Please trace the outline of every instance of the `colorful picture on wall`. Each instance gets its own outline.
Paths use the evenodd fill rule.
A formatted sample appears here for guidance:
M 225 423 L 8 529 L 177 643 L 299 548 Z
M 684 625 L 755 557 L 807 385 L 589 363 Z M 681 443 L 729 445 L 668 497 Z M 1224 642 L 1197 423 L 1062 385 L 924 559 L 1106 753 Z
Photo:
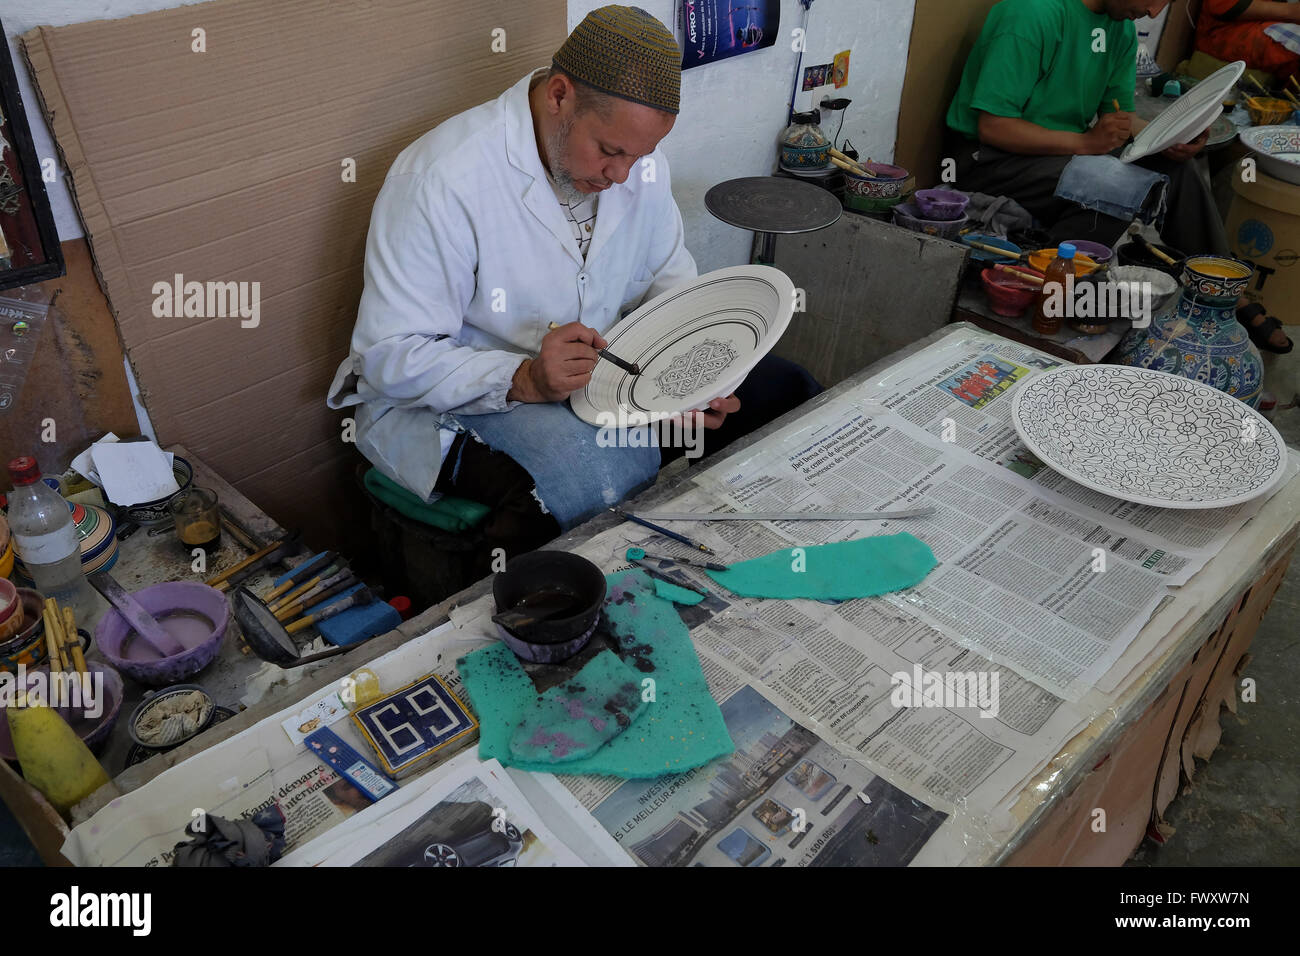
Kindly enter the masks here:
M 832 66 L 832 79 L 834 86 L 838 89 L 843 87 L 847 84 L 849 68 L 850 51 L 846 50 L 839 53 L 835 56 Z
M 683 70 L 775 45 L 780 25 L 780 0 L 684 0 L 679 10 L 683 55 Z

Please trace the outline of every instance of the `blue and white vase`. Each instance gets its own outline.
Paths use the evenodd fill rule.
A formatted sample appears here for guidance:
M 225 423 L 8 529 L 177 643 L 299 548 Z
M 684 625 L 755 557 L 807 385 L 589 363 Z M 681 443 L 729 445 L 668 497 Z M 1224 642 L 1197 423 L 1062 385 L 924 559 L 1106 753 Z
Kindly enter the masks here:
M 1224 257 L 1200 256 L 1187 259 L 1182 270 L 1182 294 L 1174 305 L 1153 318 L 1148 328 L 1130 330 L 1118 346 L 1117 363 L 1173 374 L 1210 385 L 1256 408 L 1261 394 L 1263 371 L 1260 356 L 1244 326 L 1236 318 L 1237 303 L 1255 270 L 1249 263 Z

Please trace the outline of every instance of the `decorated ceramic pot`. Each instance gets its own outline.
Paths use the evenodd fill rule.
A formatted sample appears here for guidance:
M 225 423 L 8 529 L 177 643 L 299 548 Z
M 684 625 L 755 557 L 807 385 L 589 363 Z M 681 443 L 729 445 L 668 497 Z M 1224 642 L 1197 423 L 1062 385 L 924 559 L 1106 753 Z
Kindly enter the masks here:
M 1245 288 L 1254 270 L 1249 264 L 1233 259 L 1204 256 L 1190 258 L 1183 272 L 1181 297 L 1152 318 L 1149 328 L 1129 330 L 1118 348 L 1118 363 L 1172 374 L 1208 384 L 1254 407 L 1259 403 L 1263 374 L 1261 359 L 1247 332 L 1235 316 L 1239 292 Z
M 903 167 L 874 163 L 863 164 L 870 175 L 865 176 L 846 170 L 844 174 L 846 193 L 872 199 L 892 199 L 902 195 L 910 174 Z
M 1254 271 L 1253 266 L 1241 260 L 1214 256 L 1197 256 L 1186 259 L 1180 281 L 1184 287 L 1192 289 L 1198 297 L 1207 300 L 1230 299 L 1234 305 L 1245 290 Z

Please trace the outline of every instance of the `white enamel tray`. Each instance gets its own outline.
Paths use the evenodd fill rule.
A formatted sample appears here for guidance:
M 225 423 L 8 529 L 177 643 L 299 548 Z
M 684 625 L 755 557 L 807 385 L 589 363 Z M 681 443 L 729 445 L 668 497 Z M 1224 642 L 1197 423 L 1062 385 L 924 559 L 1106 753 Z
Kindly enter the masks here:
M 711 400 L 731 394 L 755 365 L 771 350 L 785 330 L 793 312 L 794 283 L 779 269 L 755 264 L 718 269 L 650 300 L 603 334 L 611 353 L 642 368 L 640 376 L 633 376 L 607 361 L 598 361 L 589 384 L 570 396 L 571 409 L 583 420 L 594 425 L 610 424 L 607 415 L 623 413 L 634 421 L 641 414 L 653 419 L 705 408 Z
M 1223 101 L 1245 71 L 1245 61 L 1237 61 L 1227 65 L 1200 82 L 1180 97 L 1142 130 L 1124 150 L 1120 157 L 1123 162 L 1129 163 L 1194 139 L 1211 126 L 1223 111 Z
M 1267 492 L 1284 475 L 1287 447 L 1276 429 L 1254 409 L 1209 385 L 1166 373 L 1123 365 L 1060 366 L 1027 380 L 1014 392 L 1012 422 L 1028 449 L 1050 467 L 1088 488 L 1131 502 L 1173 509 L 1206 509 L 1240 504 Z

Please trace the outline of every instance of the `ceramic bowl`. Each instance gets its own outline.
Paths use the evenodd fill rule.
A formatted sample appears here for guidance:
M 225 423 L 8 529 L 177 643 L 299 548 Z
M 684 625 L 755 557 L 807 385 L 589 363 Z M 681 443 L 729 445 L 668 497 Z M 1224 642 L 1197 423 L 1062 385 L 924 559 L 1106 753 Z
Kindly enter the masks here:
M 1038 271 L 1045 273 L 1048 267 L 1057 255 L 1057 248 L 1039 249 L 1030 255 L 1029 260 L 1030 267 Z M 1090 257 L 1078 252 L 1075 257 L 1076 276 L 1091 274 L 1101 267 Z
M 1002 316 L 1015 317 L 1022 315 L 1034 300 L 1040 288 L 1026 280 L 1022 280 L 987 267 L 980 275 L 988 297 L 989 303 L 994 312 Z
M 938 220 L 922 217 L 918 208 L 913 203 L 901 203 L 893 208 L 893 223 L 908 230 L 951 240 L 956 239 L 961 230 L 969 221 L 964 215 L 952 220 Z
M 864 176 L 848 170 L 844 170 L 845 187 L 846 193 L 872 199 L 890 199 L 898 197 L 904 193 L 905 185 L 910 176 L 907 170 L 897 166 L 875 163 L 862 163 L 869 175 Z
M 1157 315 L 1180 290 L 1179 282 L 1167 274 L 1151 268 L 1136 266 L 1114 266 L 1109 271 L 1110 280 L 1117 282 L 1148 284 L 1151 290 L 1151 307 L 1153 315 Z
M 929 220 L 944 221 L 952 221 L 963 217 L 970 200 L 966 194 L 953 190 L 933 188 L 918 190 L 914 195 L 914 203 L 919 210 L 922 217 Z
M 133 596 L 145 610 L 155 617 L 178 611 L 208 621 L 207 636 L 181 653 L 160 659 L 149 650 L 147 657 L 129 657 L 131 643 L 128 638 L 133 632 L 122 615 L 115 609 L 106 610 L 96 627 L 95 638 L 100 653 L 126 676 L 146 686 L 159 687 L 181 682 L 208 666 L 218 653 L 230 622 L 230 607 L 226 597 L 221 591 L 199 582 L 166 582 L 133 592 Z
M 205 689 L 195 684 L 178 684 L 147 693 L 130 715 L 127 725 L 128 734 L 135 743 L 150 750 L 166 750 L 181 745 L 204 731 L 214 720 L 217 710 L 215 702 Z M 140 720 L 153 708 L 169 697 L 179 694 L 196 692 L 206 699 L 207 715 L 199 724 L 193 732 L 175 739 L 147 741 L 141 738 L 138 727 Z
M 1236 300 L 1244 291 L 1254 273 L 1254 267 L 1242 260 L 1213 256 L 1194 256 L 1185 261 L 1181 281 L 1183 286 L 1201 298 Z
M 68 502 L 79 541 L 83 572 L 87 575 L 110 569 L 116 562 L 118 555 L 118 541 L 116 537 L 116 523 L 108 511 L 93 505 L 85 505 L 75 502 Z M 21 560 L 15 560 L 15 574 L 25 583 L 31 583 L 31 577 Z
M 1300 184 L 1300 127 L 1292 124 L 1254 127 L 1244 130 L 1238 135 L 1240 140 L 1256 159 L 1260 169 L 1268 175 L 1292 184 Z
M 782 163 L 788 167 L 801 170 L 810 169 L 818 169 L 829 165 L 830 151 L 830 144 L 818 146 L 795 146 L 782 144 L 780 156 Z
M 1253 126 L 1266 126 L 1284 123 L 1292 114 L 1295 110 L 1294 104 L 1287 100 L 1278 98 L 1257 96 L 1246 101 Z
M 121 676 L 111 667 L 99 661 L 87 661 L 87 670 L 92 676 L 92 696 L 102 686 L 103 700 L 97 700 L 93 697 L 83 698 L 79 687 L 68 691 L 72 699 L 58 703 L 55 707 L 81 739 L 96 754 L 104 747 L 119 716 L 124 697 L 124 686 Z M 0 720 L 0 757 L 9 760 L 17 760 L 7 720 Z M 45 687 L 50 688 L 48 668 L 40 668 Z
M 1021 247 L 1003 238 L 986 234 L 970 233 L 960 238 L 963 243 L 969 246 L 972 241 L 985 245 L 1007 250 L 1007 255 L 999 256 L 978 248 L 971 247 L 971 259 L 980 262 L 993 262 L 1008 263 L 1016 261 L 1022 252 Z
M 140 503 L 122 508 L 122 519 L 144 525 L 154 525 L 172 521 L 168 506 L 172 498 L 188 493 L 193 481 L 193 469 L 189 462 L 180 456 L 175 456 L 173 460 L 173 472 L 180 488 L 175 494 L 149 502 Z
M 1075 246 L 1077 253 L 1085 255 L 1100 265 L 1104 265 L 1110 262 L 1114 254 L 1110 247 L 1098 242 L 1087 240 L 1076 240 L 1070 239 L 1065 241 Z
M 1185 254 L 1179 250 L 1163 244 L 1151 244 L 1174 260 L 1174 264 L 1170 265 L 1156 256 L 1143 244 L 1131 240 L 1116 246 L 1114 262 L 1120 265 L 1130 265 L 1156 269 L 1177 279 L 1181 278 Z
M 498 613 L 516 608 L 527 597 L 541 591 L 566 591 L 581 609 L 572 615 L 548 618 L 533 625 L 525 632 L 510 631 L 498 624 L 498 630 L 503 640 L 517 656 L 533 662 L 553 663 L 572 657 L 589 641 L 597 625 L 606 594 L 606 580 L 599 568 L 585 558 L 568 552 L 534 551 L 515 557 L 493 580 L 493 594 Z
M 0 578 L 0 645 L 14 638 L 24 630 L 26 623 L 24 605 L 18 590 L 13 583 L 6 579 Z
M 906 194 L 901 194 L 890 198 L 882 199 L 853 194 L 846 191 L 844 202 L 846 208 L 859 212 L 876 215 L 887 214 L 907 199 Z

